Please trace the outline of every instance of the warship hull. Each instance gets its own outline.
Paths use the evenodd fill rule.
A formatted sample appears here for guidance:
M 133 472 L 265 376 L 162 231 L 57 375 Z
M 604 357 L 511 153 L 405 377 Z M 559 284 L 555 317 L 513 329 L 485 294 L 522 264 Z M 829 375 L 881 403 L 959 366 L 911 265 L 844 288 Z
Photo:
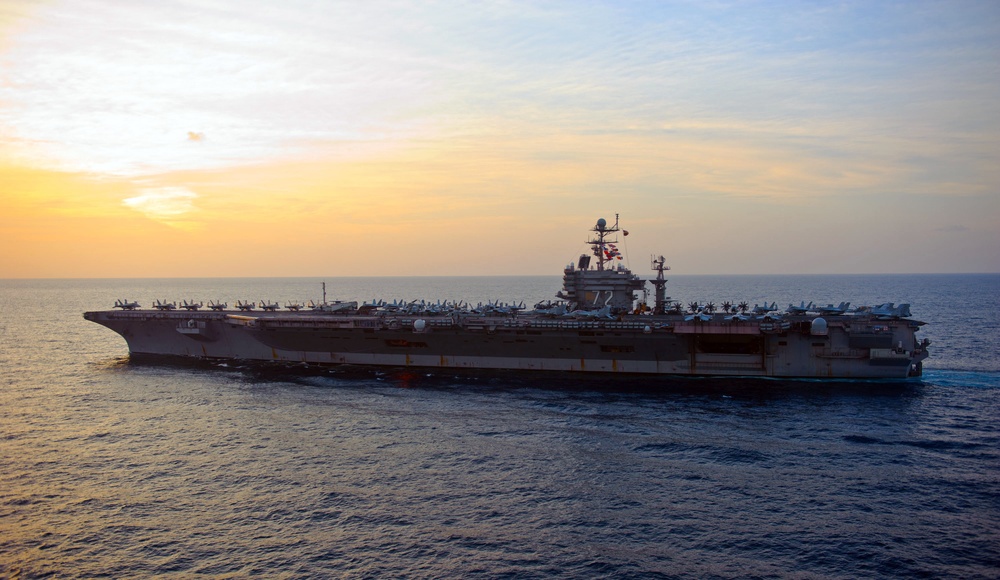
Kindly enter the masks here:
M 85 318 L 108 327 L 124 337 L 132 354 L 316 365 L 348 365 L 605 373 L 821 378 L 905 378 L 919 376 L 926 351 L 915 338 L 917 323 L 907 320 L 881 320 L 871 317 L 847 316 L 825 323 L 824 335 L 813 334 L 815 317 L 786 318 L 776 329 L 772 322 L 726 320 L 720 316 L 708 321 L 685 321 L 683 316 L 628 315 L 616 320 L 563 320 L 531 315 L 500 317 L 322 315 L 290 312 L 248 314 L 232 312 L 101 311 L 85 313 Z
M 306 312 L 297 303 L 280 312 L 277 304 L 261 302 L 262 312 L 254 312 L 252 303 L 237 303 L 239 311 L 227 311 L 224 304 L 210 304 L 211 311 L 199 311 L 200 303 L 155 303 L 155 310 L 140 310 L 138 303 L 118 300 L 118 310 L 87 312 L 84 317 L 123 335 L 132 354 L 264 362 L 464 369 L 497 369 L 655 375 L 702 375 L 762 377 L 896 379 L 920 376 L 929 341 L 918 341 L 915 334 L 923 323 L 909 318 L 909 305 L 849 308 L 848 303 L 820 308 L 804 304 L 779 314 L 775 304 L 754 307 L 725 303 L 719 313 L 713 304 L 690 303 L 688 313 L 665 296 L 664 258 L 653 259 L 655 298 L 652 308 L 636 294 L 648 283 L 617 262 L 623 259 L 615 244 L 619 226 L 600 218 L 593 229 L 592 256 L 583 255 L 565 268 L 557 303 L 538 304 L 529 312 L 521 305 L 491 303 L 484 305 L 371 302 L 359 308 L 356 302 L 326 302 L 326 298 Z

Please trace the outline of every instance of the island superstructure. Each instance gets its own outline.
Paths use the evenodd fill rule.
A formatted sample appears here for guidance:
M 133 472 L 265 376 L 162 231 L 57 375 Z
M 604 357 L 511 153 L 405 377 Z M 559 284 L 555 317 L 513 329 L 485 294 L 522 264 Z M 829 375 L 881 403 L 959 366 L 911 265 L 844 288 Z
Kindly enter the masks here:
M 473 307 L 460 303 L 326 302 L 311 305 L 262 303 L 259 312 L 253 303 L 238 303 L 235 310 L 225 304 L 184 302 L 179 309 L 174 303 L 157 302 L 149 311 L 124 299 L 114 305 L 120 310 L 85 312 L 84 317 L 124 336 L 131 354 L 318 365 L 353 365 L 458 369 L 499 369 L 593 373 L 808 378 L 907 378 L 920 376 L 930 342 L 915 335 L 924 323 L 911 318 L 909 304 L 851 307 L 846 303 L 824 306 L 801 304 L 780 311 L 775 303 L 751 308 L 745 303 L 716 306 L 712 303 L 683 305 L 666 297 L 665 258 L 653 259 L 654 280 L 643 280 L 622 265 L 617 236 L 620 230 L 616 216 L 614 225 L 598 220 L 587 243 L 592 251 L 564 268 L 563 285 L 553 301 L 537 304 L 529 311 L 521 304 L 492 303 Z M 653 305 L 646 304 L 646 282 L 654 287 Z

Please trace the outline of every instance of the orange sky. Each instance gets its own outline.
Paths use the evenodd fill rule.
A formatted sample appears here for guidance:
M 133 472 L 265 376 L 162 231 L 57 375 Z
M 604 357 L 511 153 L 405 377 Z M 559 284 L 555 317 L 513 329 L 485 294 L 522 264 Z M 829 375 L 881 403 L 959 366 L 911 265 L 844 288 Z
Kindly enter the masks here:
M 624 249 L 634 271 L 646 271 L 650 254 L 663 254 L 676 273 L 1000 272 L 1000 74 L 1000 9 L 983 3 L 914 4 L 898 7 L 847 4 L 838 9 L 778 4 L 728 9 L 668 3 L 645 6 L 507 3 L 474 5 L 370 4 L 221 3 L 200 12 L 180 3 L 0 2 L 0 277 L 130 277 L 554 274 L 580 254 L 595 219 L 619 214 L 630 235 Z

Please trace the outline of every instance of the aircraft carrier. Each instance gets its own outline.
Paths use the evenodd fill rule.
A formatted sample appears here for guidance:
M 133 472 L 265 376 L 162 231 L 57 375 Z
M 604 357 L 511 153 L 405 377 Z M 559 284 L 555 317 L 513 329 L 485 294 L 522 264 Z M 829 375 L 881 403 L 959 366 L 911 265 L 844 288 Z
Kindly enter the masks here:
M 692 303 L 683 305 L 666 297 L 665 258 L 652 259 L 653 280 L 643 280 L 621 265 L 617 236 L 621 231 L 616 218 L 614 226 L 599 218 L 587 243 L 592 251 L 564 268 L 563 287 L 551 301 L 526 309 L 523 304 L 490 303 L 473 307 L 463 303 L 392 302 L 327 302 L 325 294 L 322 302 L 304 307 L 298 304 L 238 303 L 235 309 L 219 304 L 155 302 L 153 309 L 143 310 L 138 303 L 118 300 L 116 310 L 86 312 L 83 317 L 114 330 L 126 340 L 131 354 L 318 365 L 354 365 L 451 369 L 493 369 L 660 375 L 859 379 L 902 379 L 920 376 L 930 341 L 915 337 L 923 322 L 912 319 L 908 304 L 870 306 L 791 304 L 784 309 L 771 305 Z M 648 303 L 647 282 L 653 287 L 652 305 Z

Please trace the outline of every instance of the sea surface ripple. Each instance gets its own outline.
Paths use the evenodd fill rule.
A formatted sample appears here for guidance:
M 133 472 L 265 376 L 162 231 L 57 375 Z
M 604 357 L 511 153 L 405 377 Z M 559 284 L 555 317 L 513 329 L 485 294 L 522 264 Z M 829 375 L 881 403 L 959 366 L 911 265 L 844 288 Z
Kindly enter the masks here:
M 1000 577 L 1000 376 L 995 302 L 1000 277 L 869 277 L 835 281 L 847 288 L 908 289 L 915 316 L 931 323 L 934 342 L 924 379 L 904 383 L 634 379 L 610 383 L 568 375 L 538 377 L 513 373 L 452 374 L 342 368 L 319 374 L 249 366 L 139 364 L 129 360 L 121 337 L 80 317 L 82 310 L 106 308 L 116 297 L 145 300 L 191 285 L 233 301 L 248 281 L 0 281 L 0 369 L 0 578 L 63 578 L 178 576 L 248 577 L 668 577 L 715 578 Z M 788 288 L 788 278 L 693 277 L 677 281 L 679 290 L 704 290 L 719 302 L 733 286 Z M 395 287 L 408 298 L 455 280 L 402 280 Z M 469 293 L 495 291 L 500 281 L 464 280 Z M 830 288 L 830 281 L 801 276 L 795 288 Z M 503 282 L 529 288 L 553 283 L 544 278 Z M 979 309 L 971 321 L 960 316 L 971 304 Z

